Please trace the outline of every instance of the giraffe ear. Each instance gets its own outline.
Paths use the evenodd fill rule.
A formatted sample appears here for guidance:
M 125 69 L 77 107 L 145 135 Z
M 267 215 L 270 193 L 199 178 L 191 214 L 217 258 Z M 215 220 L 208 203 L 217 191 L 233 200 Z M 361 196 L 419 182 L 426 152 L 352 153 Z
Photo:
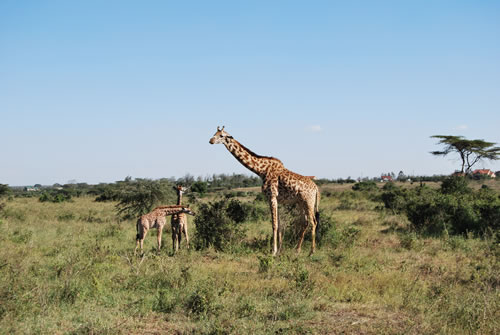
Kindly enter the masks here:
M 220 126 L 217 126 L 217 131 L 220 131 Z

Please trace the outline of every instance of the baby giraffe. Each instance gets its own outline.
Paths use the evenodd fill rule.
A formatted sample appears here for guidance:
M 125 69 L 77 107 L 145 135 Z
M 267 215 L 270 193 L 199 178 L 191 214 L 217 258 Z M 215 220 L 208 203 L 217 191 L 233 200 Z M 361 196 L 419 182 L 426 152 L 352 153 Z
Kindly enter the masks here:
M 166 223 L 166 216 L 171 215 L 183 213 L 191 215 L 196 215 L 189 208 L 181 206 L 175 205 L 169 206 L 161 206 L 157 207 L 151 212 L 147 214 L 141 216 L 137 221 L 137 226 L 136 247 L 134 251 L 134 255 L 136 253 L 139 246 L 142 254 L 143 248 L 143 243 L 148 231 L 153 228 L 157 228 L 157 234 L 158 252 L 161 248 L 161 237 L 163 228 Z
M 183 233 L 186 239 L 187 248 L 189 249 L 189 241 L 187 221 L 187 216 L 183 213 L 182 213 L 172 215 L 171 219 L 172 239 L 172 247 L 174 253 L 178 251 L 181 241 L 181 237 Z M 172 188 L 176 191 L 178 197 L 177 201 L 177 205 L 181 205 L 182 201 L 182 197 L 183 193 L 187 191 L 188 188 L 182 187 L 181 185 L 177 185 Z

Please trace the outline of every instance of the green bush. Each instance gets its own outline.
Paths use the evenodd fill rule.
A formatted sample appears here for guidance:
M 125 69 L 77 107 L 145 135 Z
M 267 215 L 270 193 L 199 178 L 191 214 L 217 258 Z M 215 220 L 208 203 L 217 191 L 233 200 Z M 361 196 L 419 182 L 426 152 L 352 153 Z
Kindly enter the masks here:
M 205 182 L 199 181 L 192 183 L 191 190 L 192 192 L 196 192 L 200 194 L 202 194 L 206 193 L 208 189 L 208 184 Z
M 465 194 L 471 192 L 471 190 L 468 186 L 468 185 L 467 181 L 465 177 L 457 176 L 452 176 L 445 179 L 444 179 L 441 185 L 441 192 L 444 194 Z
M 225 250 L 228 246 L 241 240 L 244 236 L 244 231 L 241 220 L 246 218 L 248 214 L 246 213 L 243 205 L 237 200 L 231 200 L 224 199 L 206 204 L 201 204 L 194 221 L 196 229 L 194 244 L 197 249 L 204 249 L 212 246 L 219 251 Z
M 267 196 L 263 193 L 262 192 L 257 194 L 254 201 L 257 202 L 266 202 L 268 201 Z
M 176 297 L 172 295 L 172 293 L 168 290 L 164 289 L 160 289 L 157 293 L 155 300 L 152 307 L 152 310 L 156 312 L 167 313 L 172 313 L 175 309 L 177 302 Z
M 218 307 L 216 303 L 217 297 L 220 292 L 217 292 L 213 282 L 208 281 L 199 284 L 191 294 L 187 298 L 186 305 L 187 311 L 199 317 L 202 317 L 208 314 L 214 313 L 217 311 Z
M 231 200 L 227 206 L 226 211 L 227 215 L 233 220 L 237 223 L 241 223 L 247 220 L 249 217 L 252 210 L 252 206 L 248 204 L 245 204 L 237 200 L 233 199 L 234 200 Z
M 378 190 L 378 188 L 376 182 L 372 181 L 363 181 L 357 183 L 352 186 L 352 190 L 357 191 L 374 191 Z
M 469 232 L 482 234 L 489 230 L 495 231 L 500 228 L 500 199 L 491 189 L 482 189 L 478 191 L 474 191 L 469 188 L 465 179 L 453 177 L 444 180 L 440 190 L 436 190 L 423 186 L 410 190 L 396 187 L 384 192 L 381 197 L 384 203 L 385 207 L 399 213 L 405 213 L 414 229 L 421 232 L 438 235 L 446 232 L 450 234 L 465 234 Z
M 71 193 L 66 190 L 53 190 L 51 191 L 43 192 L 39 198 L 40 203 L 41 202 L 48 202 L 59 203 L 67 201 L 71 201 Z

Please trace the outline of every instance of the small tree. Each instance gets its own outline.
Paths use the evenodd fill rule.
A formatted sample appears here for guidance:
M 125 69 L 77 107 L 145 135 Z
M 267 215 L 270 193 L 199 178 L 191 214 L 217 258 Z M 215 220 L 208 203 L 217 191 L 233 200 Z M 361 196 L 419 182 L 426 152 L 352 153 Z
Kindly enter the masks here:
M 140 216 L 152 210 L 154 206 L 162 202 L 166 201 L 169 194 L 170 185 L 164 185 L 159 181 L 155 181 L 147 179 L 136 179 L 133 181 L 127 179 L 124 181 L 119 183 L 119 189 L 115 197 L 119 202 L 116 206 L 117 214 L 124 219 L 128 219 Z
M 7 196 L 11 191 L 7 184 L 0 184 L 0 200 L 5 196 Z M 4 206 L 4 204 L 0 202 L 0 209 L 1 211 Z
M 3 195 L 4 196 L 10 193 L 10 189 L 7 184 L 0 184 L 0 199 Z
M 202 195 L 207 192 L 208 188 L 208 186 L 206 182 L 200 181 L 195 181 L 191 186 L 191 190 L 192 192 L 196 192 Z
M 444 149 L 440 151 L 432 151 L 431 154 L 438 156 L 445 156 L 451 153 L 458 153 L 461 160 L 461 173 L 469 174 L 476 163 L 483 160 L 498 160 L 500 153 L 500 147 L 495 147 L 495 142 L 487 142 L 481 139 L 468 140 L 462 136 L 440 135 L 434 135 L 430 137 L 439 139 L 438 144 L 442 144 L 445 145 Z

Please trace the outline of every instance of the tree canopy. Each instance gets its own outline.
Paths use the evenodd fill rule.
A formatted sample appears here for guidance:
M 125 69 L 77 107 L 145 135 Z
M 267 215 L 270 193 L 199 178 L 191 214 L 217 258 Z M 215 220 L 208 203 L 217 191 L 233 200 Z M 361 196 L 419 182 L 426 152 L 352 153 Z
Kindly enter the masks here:
M 4 196 L 2 195 L 7 195 L 10 191 L 10 189 L 7 184 L 0 184 L 0 197 Z
M 496 146 L 494 142 L 488 142 L 481 139 L 468 140 L 462 136 L 442 135 L 434 135 L 430 137 L 439 139 L 438 145 L 439 144 L 445 145 L 442 151 L 432 151 L 431 154 L 438 156 L 445 156 L 451 153 L 455 153 L 459 154 L 461 161 L 461 173 L 465 173 L 467 174 L 471 172 L 473 166 L 477 163 L 483 160 L 498 160 L 500 153 L 500 147 Z

